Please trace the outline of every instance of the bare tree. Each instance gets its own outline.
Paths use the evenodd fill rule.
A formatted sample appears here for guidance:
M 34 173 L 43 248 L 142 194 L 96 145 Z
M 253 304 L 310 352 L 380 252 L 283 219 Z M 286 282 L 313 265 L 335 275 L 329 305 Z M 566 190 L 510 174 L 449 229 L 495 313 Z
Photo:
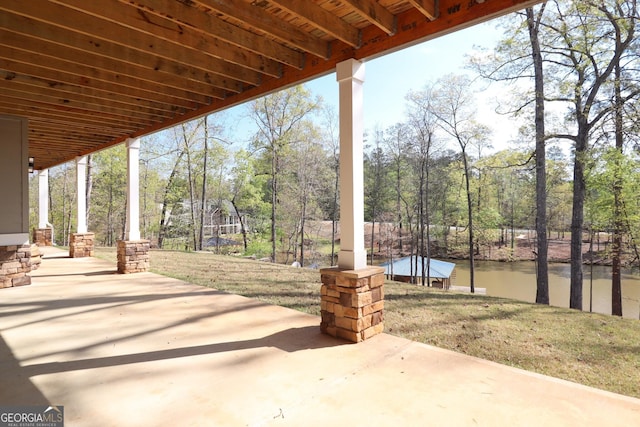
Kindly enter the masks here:
M 471 80 L 467 76 L 455 75 L 447 75 L 436 82 L 436 89 L 432 92 L 430 110 L 436 116 L 438 126 L 457 143 L 461 151 L 465 180 L 466 197 L 467 201 L 469 258 L 470 266 L 470 284 L 471 292 L 475 293 L 474 266 L 474 237 L 472 192 L 470 186 L 471 176 L 471 162 L 469 150 L 472 146 L 479 148 L 488 143 L 489 129 L 475 121 L 474 93 Z

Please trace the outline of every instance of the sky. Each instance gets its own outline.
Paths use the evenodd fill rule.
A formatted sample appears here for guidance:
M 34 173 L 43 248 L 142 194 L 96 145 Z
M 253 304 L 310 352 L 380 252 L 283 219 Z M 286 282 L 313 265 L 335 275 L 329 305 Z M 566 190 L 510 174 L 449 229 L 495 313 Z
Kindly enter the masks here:
M 490 21 L 371 60 L 365 62 L 364 102 L 364 121 L 366 131 L 372 131 L 377 128 L 384 129 L 396 123 L 403 121 L 405 117 L 405 95 L 412 90 L 420 90 L 429 82 L 450 73 L 459 74 L 465 72 L 466 56 L 481 47 L 492 49 L 502 36 L 501 30 L 496 28 L 496 21 Z M 488 91 L 478 97 L 478 119 L 485 124 L 490 125 L 500 123 L 500 127 L 493 126 L 493 142 L 494 150 L 505 148 L 516 135 L 517 125 L 510 123 L 507 117 L 496 114 L 494 99 L 502 94 L 504 90 L 493 84 Z M 250 119 L 246 117 L 248 108 L 245 104 L 228 110 L 225 116 L 237 126 L 231 130 L 232 138 L 239 142 L 249 141 L 256 130 Z M 325 76 L 306 83 L 306 87 L 314 94 L 321 95 L 326 103 L 338 110 L 338 86 L 334 72 Z

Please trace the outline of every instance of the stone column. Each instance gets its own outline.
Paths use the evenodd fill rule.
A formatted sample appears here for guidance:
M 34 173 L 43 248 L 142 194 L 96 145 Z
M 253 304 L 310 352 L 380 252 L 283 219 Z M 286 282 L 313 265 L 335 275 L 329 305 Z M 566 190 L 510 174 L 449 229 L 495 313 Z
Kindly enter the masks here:
M 321 270 L 321 331 L 326 334 L 345 339 L 352 342 L 360 342 L 384 331 L 383 321 L 384 317 L 384 268 L 371 266 L 366 268 L 357 270 L 343 270 L 338 267 Z
M 44 169 L 38 172 L 38 195 L 39 193 L 38 203 L 39 219 L 38 228 L 33 230 L 33 242 L 39 246 L 52 246 L 53 244 L 52 228 L 49 222 L 49 196 L 48 169 Z
M 140 143 L 139 139 L 128 139 L 126 143 L 127 149 L 127 210 L 125 236 L 126 240 L 117 242 L 117 271 L 122 274 L 148 271 L 150 266 L 150 244 L 149 240 L 141 239 L 139 227 L 139 155 Z
M 87 210 L 86 201 L 86 178 L 87 156 L 84 156 L 76 158 L 77 196 L 77 222 L 76 233 L 72 233 L 70 237 L 69 248 L 69 254 L 71 258 L 80 257 L 89 257 L 94 255 L 94 244 L 95 234 L 88 232 L 87 227 L 86 214 Z
M 339 84 L 340 132 L 340 218 L 341 240 L 337 267 L 321 269 L 321 332 L 353 342 L 359 342 L 369 338 L 383 331 L 384 303 L 384 269 L 379 267 L 367 267 L 366 262 L 366 251 L 364 245 L 364 185 L 363 162 L 363 99 L 364 63 L 351 59 L 338 64 L 336 71 Z

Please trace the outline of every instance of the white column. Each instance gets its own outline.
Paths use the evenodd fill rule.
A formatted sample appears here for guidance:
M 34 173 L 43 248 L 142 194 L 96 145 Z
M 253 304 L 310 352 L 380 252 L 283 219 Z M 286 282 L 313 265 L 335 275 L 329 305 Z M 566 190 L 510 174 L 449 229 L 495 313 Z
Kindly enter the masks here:
M 38 187 L 39 201 L 38 205 L 39 213 L 39 228 L 43 229 L 48 227 L 49 219 L 49 179 L 48 169 L 44 169 L 38 172 Z
M 86 210 L 87 210 L 86 201 L 86 178 L 87 156 L 76 157 L 77 194 L 77 233 L 87 233 Z
M 130 241 L 140 240 L 139 219 L 139 157 L 140 139 L 128 139 L 126 143 L 127 151 L 127 205 L 126 228 L 126 235 L 125 240 Z
M 338 63 L 336 68 L 337 80 L 339 84 L 340 158 L 340 222 L 341 236 L 340 251 L 338 257 L 338 268 L 358 270 L 366 267 L 366 252 L 364 244 L 364 186 L 363 163 L 363 136 L 364 132 L 363 117 L 363 85 L 365 73 L 365 67 L 363 63 L 353 59 Z

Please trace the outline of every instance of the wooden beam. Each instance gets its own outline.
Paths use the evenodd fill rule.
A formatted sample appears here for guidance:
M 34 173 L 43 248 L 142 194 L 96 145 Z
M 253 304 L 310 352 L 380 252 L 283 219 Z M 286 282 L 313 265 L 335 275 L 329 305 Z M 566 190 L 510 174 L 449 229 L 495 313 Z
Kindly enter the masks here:
M 118 136 L 118 132 L 114 132 L 113 128 L 107 127 L 93 126 L 89 126 L 83 123 L 70 123 L 66 121 L 57 119 L 41 119 L 37 117 L 33 117 L 28 124 L 43 130 L 64 129 L 79 135 L 87 135 L 91 136 L 94 135 L 109 139 L 110 140 Z
M 191 4 L 177 2 L 173 0 L 136 0 L 136 5 L 146 7 L 149 12 L 174 21 L 183 27 L 186 25 L 193 30 L 208 36 L 225 41 L 232 45 L 296 68 L 302 68 L 304 64 L 304 54 L 281 44 L 231 24 L 211 14 L 202 12 Z M 128 4 L 130 0 L 119 0 Z
M 47 62 L 46 57 L 51 57 L 58 63 L 62 61 L 87 67 L 89 69 L 95 69 L 105 71 L 105 75 L 112 75 L 111 79 L 117 79 L 117 76 L 125 76 L 132 80 L 139 82 L 135 84 L 136 88 L 147 88 L 152 91 L 159 92 L 172 96 L 181 97 L 189 93 L 201 95 L 203 100 L 211 96 L 224 99 L 226 92 L 208 84 L 178 77 L 172 74 L 158 72 L 138 65 L 125 62 L 82 51 L 45 40 L 7 31 L 0 28 L 0 44 L 11 48 L 17 49 L 37 55 L 36 58 L 41 58 L 39 62 Z M 188 95 L 189 100 L 194 98 Z
M 13 98 L 3 94 L 0 104 L 7 106 L 12 106 L 30 111 L 34 114 L 39 115 L 39 112 L 46 112 L 49 117 L 55 116 L 65 120 L 74 119 L 88 123 L 92 123 L 132 129 L 154 125 L 153 121 L 131 117 L 125 117 L 105 112 L 98 114 L 83 110 L 63 105 L 56 105 L 49 103 L 29 100 L 24 98 Z
M 190 67 L 150 55 L 134 52 L 133 57 L 135 61 L 131 60 L 132 52 L 125 47 L 104 41 L 99 43 L 92 37 L 57 28 L 51 25 L 40 23 L 29 18 L 15 15 L 11 16 L 0 13 L 0 27 L 7 30 L 5 36 L 9 39 L 8 32 L 19 34 L 28 39 L 32 44 L 34 39 L 41 40 L 50 49 L 61 55 L 60 57 L 80 63 L 86 63 L 90 58 L 94 67 L 104 66 L 108 70 L 120 67 L 125 71 L 133 73 L 142 67 L 147 70 L 140 70 L 143 79 L 190 91 L 197 94 L 223 98 L 226 90 L 241 92 L 241 86 L 238 81 L 221 77 Z M 87 55 L 87 60 L 83 60 L 83 55 Z M 185 80 L 193 83 L 185 84 Z M 1 37 L 0 42 L 5 40 Z M 45 50 L 40 53 L 49 52 Z
M 30 107 L 18 106 L 0 101 L 0 113 L 5 114 L 12 114 L 26 117 L 30 120 L 36 118 L 44 120 L 56 120 L 64 126 L 76 124 L 81 124 L 87 126 L 103 126 L 107 125 L 113 128 L 114 135 L 127 135 L 133 133 L 139 128 L 135 126 L 125 126 L 121 123 L 107 122 L 96 116 L 92 119 L 87 119 L 71 115 L 66 116 L 44 109 L 39 109 L 35 107 Z
M 330 12 L 311 1 L 287 0 L 270 0 L 270 2 L 298 17 L 310 25 L 319 29 L 352 47 L 357 48 L 360 44 L 359 30 L 353 27 L 340 18 L 330 13 Z M 257 2 L 255 7 L 259 7 L 263 3 Z
M 99 19 L 73 9 L 49 2 L 45 0 L 1 0 L 0 9 L 9 13 L 13 13 L 77 33 L 91 36 L 97 38 L 92 46 L 86 46 L 91 51 L 95 48 L 95 44 L 111 42 L 127 48 L 129 53 L 117 55 L 122 58 L 127 58 L 135 64 L 140 53 L 148 54 L 194 67 L 210 74 L 216 74 L 254 85 L 259 84 L 263 75 L 256 71 L 190 50 L 176 48 L 175 44 L 108 21 Z
M 47 88 L 44 92 L 40 87 L 32 85 L 25 84 L 19 81 L 12 80 L 6 81 L 2 79 L 0 74 L 0 91 L 13 91 L 17 94 L 20 93 L 29 99 L 37 97 L 41 97 L 55 103 L 81 106 L 87 110 L 100 111 L 102 107 L 111 108 L 115 111 L 119 111 L 123 114 L 144 117 L 156 117 L 159 119 L 167 119 L 172 117 L 176 112 L 172 113 L 162 110 L 154 110 L 143 107 L 139 105 L 132 105 L 117 101 L 97 100 L 96 98 L 82 94 L 76 94 L 70 93 L 54 88 Z
M 161 15 L 150 13 L 129 3 L 114 2 L 113 0 L 93 0 L 89 2 L 85 0 L 49 0 L 101 20 L 102 19 L 172 44 L 172 50 L 180 49 L 191 50 L 193 55 L 199 56 L 201 52 L 214 59 L 221 59 L 261 73 L 276 77 L 281 75 L 281 64 L 254 52 L 241 49 L 225 40 L 194 31 L 192 27 L 184 25 L 179 25 Z M 190 9 L 187 6 L 182 6 L 181 11 Z M 231 32 L 236 29 L 230 27 Z
M 307 52 L 319 58 L 325 59 L 329 57 L 329 43 L 301 30 L 297 27 L 293 25 L 278 19 L 259 8 L 242 1 L 232 0 L 194 0 L 198 3 L 212 10 L 242 22 L 289 45 Z
M 87 103 L 67 98 L 63 98 L 52 96 L 49 92 L 45 93 L 39 93 L 27 92 L 10 88 L 3 82 L 0 82 L 0 88 L 4 97 L 11 99 L 39 102 L 50 105 L 52 109 L 70 109 L 74 111 L 83 111 L 90 114 L 104 114 L 121 117 L 123 120 L 130 119 L 144 125 L 149 125 L 155 122 L 161 122 L 169 117 L 157 116 L 128 109 L 124 110 L 107 105 L 98 105 L 91 103 Z
M 130 97 L 168 103 L 174 105 L 180 100 L 197 104 L 209 104 L 211 98 L 184 91 L 178 99 L 174 92 L 168 95 L 155 91 L 161 87 L 144 87 L 143 83 L 138 81 L 139 88 L 134 85 L 135 80 L 131 80 L 124 76 L 112 76 L 98 70 L 83 66 L 79 64 L 60 64 L 61 61 L 51 58 L 46 62 L 46 66 L 41 66 L 33 60 L 42 60 L 38 55 L 9 48 L 5 46 L 0 46 L 0 69 L 17 73 L 34 76 L 54 82 L 58 82 L 101 90 L 118 94 L 125 97 Z
M 341 0 L 342 2 L 347 4 L 359 14 L 383 31 L 389 35 L 395 34 L 396 30 L 396 21 L 394 15 L 385 8 L 379 4 L 377 0 Z
M 32 87 L 34 92 L 41 93 L 47 91 L 56 91 L 63 97 L 81 97 L 85 96 L 97 103 L 116 103 L 127 105 L 132 108 L 144 108 L 155 111 L 161 111 L 166 115 L 172 117 L 177 113 L 186 109 L 191 110 L 197 108 L 197 104 L 192 102 L 185 102 L 186 105 L 171 104 L 152 101 L 131 97 L 121 96 L 111 92 L 64 83 L 16 73 L 10 71 L 0 70 L 0 79 L 11 84 L 27 86 Z
M 436 19 L 439 15 L 438 4 L 438 0 L 408 0 L 413 6 L 430 20 L 432 21 Z

